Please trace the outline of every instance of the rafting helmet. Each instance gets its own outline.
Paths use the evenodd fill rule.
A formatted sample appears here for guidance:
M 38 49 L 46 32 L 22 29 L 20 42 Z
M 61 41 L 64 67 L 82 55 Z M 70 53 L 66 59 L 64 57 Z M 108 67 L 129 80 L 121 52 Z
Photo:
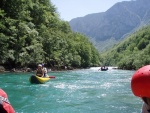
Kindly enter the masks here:
M 6 93 L 6 92 L 1 89 L 0 90 L 0 112 L 5 113 L 15 113 L 14 109 L 11 105 L 8 99 L 8 97 Z
M 145 66 L 137 70 L 132 77 L 131 82 L 131 88 L 134 95 L 140 97 L 146 97 L 150 98 L 150 65 L 146 65 L 148 66 Z
M 44 63 L 42 63 L 42 67 L 44 67 Z
M 42 65 L 40 64 L 37 65 L 40 67 L 42 67 Z

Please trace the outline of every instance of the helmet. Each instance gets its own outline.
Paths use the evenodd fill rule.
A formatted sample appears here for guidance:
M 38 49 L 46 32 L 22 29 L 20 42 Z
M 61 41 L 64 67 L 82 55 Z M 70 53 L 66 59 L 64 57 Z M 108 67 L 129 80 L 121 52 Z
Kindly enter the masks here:
M 42 67 L 42 65 L 40 64 L 37 65 L 40 67 Z
M 145 66 L 137 70 L 132 77 L 131 82 L 131 88 L 134 95 L 140 97 L 146 97 L 150 98 L 150 65 L 146 65 L 148 66 Z
M 15 113 L 14 109 L 11 105 L 8 99 L 8 97 L 6 93 L 6 92 L 1 89 L 0 90 L 0 112 L 13 113 Z

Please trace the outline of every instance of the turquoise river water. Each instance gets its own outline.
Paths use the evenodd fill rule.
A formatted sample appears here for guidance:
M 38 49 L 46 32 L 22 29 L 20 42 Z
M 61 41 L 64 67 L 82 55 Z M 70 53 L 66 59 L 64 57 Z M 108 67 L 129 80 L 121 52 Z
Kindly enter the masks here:
M 57 72 L 52 72 L 48 74 L 51 75 L 56 76 L 56 78 L 51 80 L 44 84 L 30 84 L 29 77 L 34 73 L 0 73 L 0 87 L 7 92 L 10 101 L 12 105 L 17 113 L 140 113 L 142 105 L 142 101 L 138 98 L 133 95 L 131 91 L 130 85 L 130 81 L 134 71 L 120 70 L 114 70 L 110 67 L 108 71 L 98 71 L 98 68 L 94 68 L 86 69 L 69 71 Z

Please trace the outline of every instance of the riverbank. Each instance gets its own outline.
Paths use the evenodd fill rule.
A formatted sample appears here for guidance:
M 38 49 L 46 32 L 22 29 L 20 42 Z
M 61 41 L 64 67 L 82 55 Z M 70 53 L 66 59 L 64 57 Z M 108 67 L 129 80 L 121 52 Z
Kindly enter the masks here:
M 21 68 L 17 68 L 7 69 L 2 66 L 0 66 L 0 72 L 35 72 L 36 68 L 37 67 L 31 68 L 27 67 Z M 53 72 L 64 71 L 75 70 L 84 69 L 88 69 L 93 67 L 81 68 L 71 67 L 63 66 L 61 67 L 52 67 L 52 68 L 50 67 L 46 67 L 48 71 L 48 72 L 52 72 L 53 70 Z M 115 69 L 124 70 L 126 69 L 121 69 L 117 67 L 106 66 L 109 68 L 107 69 Z M 97 67 L 97 69 L 100 69 L 100 67 Z
M 16 68 L 8 69 L 3 66 L 0 66 L 0 72 L 34 72 L 36 70 L 36 66 L 35 68 L 23 67 L 25 68 Z M 64 67 L 58 67 L 60 68 L 56 67 L 50 68 L 51 67 L 46 67 L 48 72 L 55 71 L 64 71 L 71 70 L 84 69 L 82 68 L 66 67 L 66 66 Z

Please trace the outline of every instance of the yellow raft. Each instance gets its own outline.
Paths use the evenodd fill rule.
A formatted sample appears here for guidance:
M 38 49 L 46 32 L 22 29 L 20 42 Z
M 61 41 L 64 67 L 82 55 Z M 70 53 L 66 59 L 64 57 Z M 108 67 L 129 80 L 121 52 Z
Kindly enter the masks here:
M 51 79 L 50 78 L 49 76 L 44 77 L 40 77 L 33 75 L 32 75 L 29 80 L 31 82 L 29 83 L 38 84 L 43 84 Z

